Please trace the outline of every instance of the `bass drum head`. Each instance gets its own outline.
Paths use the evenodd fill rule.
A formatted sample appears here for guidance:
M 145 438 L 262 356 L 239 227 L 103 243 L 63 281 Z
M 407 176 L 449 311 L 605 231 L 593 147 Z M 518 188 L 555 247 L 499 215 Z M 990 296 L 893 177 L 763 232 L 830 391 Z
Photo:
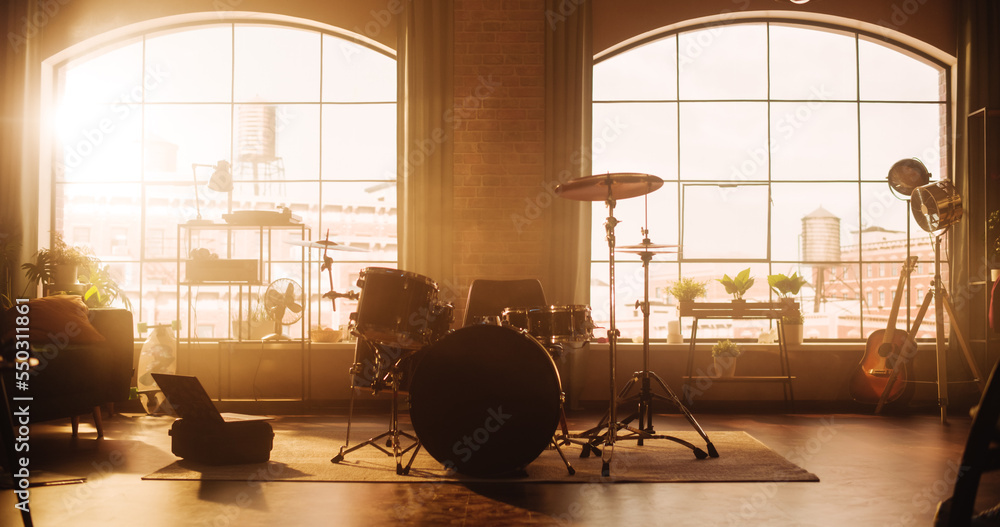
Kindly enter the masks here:
M 500 326 L 476 325 L 459 329 L 417 352 L 415 359 L 417 363 L 410 386 L 410 417 L 415 432 L 426 451 L 447 468 L 473 476 L 499 475 L 525 468 L 547 447 L 557 427 L 560 413 L 561 386 L 557 370 L 546 350 L 537 341 L 517 330 Z

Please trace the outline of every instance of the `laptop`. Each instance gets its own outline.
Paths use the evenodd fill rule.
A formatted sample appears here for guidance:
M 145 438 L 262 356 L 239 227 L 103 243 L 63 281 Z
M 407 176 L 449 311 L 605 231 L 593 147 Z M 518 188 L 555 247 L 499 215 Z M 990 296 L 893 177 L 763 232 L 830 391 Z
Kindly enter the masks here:
M 233 413 L 220 413 L 200 382 L 197 377 L 162 373 L 152 373 L 153 378 L 179 417 L 192 422 L 199 422 L 209 424 L 220 424 L 239 421 L 257 421 L 274 420 L 270 417 Z

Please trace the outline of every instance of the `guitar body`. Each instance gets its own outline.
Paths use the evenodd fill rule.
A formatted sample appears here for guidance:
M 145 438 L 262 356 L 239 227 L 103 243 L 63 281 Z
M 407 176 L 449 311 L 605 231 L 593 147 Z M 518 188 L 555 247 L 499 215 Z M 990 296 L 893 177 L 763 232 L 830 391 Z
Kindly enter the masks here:
M 886 399 L 890 403 L 906 404 L 912 396 L 914 383 L 908 382 L 911 377 L 910 362 L 898 357 L 909 348 L 907 344 L 908 336 L 905 331 L 895 330 L 890 333 L 891 341 L 886 341 L 886 330 L 878 329 L 868 337 L 864 356 L 852 376 L 850 384 L 851 395 L 856 401 L 873 404 L 878 403 L 888 383 L 895 360 L 901 361 L 895 380 Z M 889 351 L 887 356 L 882 355 Z

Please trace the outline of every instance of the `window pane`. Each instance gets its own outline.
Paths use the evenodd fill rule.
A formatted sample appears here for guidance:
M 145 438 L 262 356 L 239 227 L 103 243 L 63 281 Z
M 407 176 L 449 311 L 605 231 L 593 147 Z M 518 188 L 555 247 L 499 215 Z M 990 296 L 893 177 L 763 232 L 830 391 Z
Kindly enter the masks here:
M 322 98 L 323 102 L 388 102 L 396 100 L 396 61 L 392 58 L 373 50 L 337 37 L 324 34 L 323 41 L 323 69 Z
M 615 230 L 616 248 L 640 244 L 644 237 L 642 229 L 648 226 L 650 242 L 657 244 L 678 245 L 678 211 L 677 186 L 676 182 L 667 182 L 664 186 L 651 193 L 636 198 L 618 201 L 613 215 L 619 222 Z M 607 232 L 605 226 L 609 212 L 604 202 L 594 202 L 592 206 L 591 245 L 594 256 L 603 255 L 599 259 L 608 260 L 608 251 Z M 616 253 L 616 259 L 629 259 L 640 260 L 638 255 L 623 253 Z M 670 260 L 676 259 L 673 253 L 667 256 Z
M 770 29 L 770 96 L 774 99 L 809 100 L 853 100 L 857 99 L 856 40 L 853 35 L 807 28 L 771 24 Z
M 864 182 L 861 186 L 861 219 L 863 227 L 867 230 L 905 233 L 911 215 L 909 209 L 909 202 L 898 199 L 891 191 L 886 182 Z M 914 223 L 913 226 L 916 230 L 912 233 L 922 232 Z
M 146 40 L 146 72 L 157 72 L 162 81 L 146 88 L 146 100 L 160 102 L 228 102 L 232 94 L 232 25 L 184 30 L 150 37 Z
M 680 98 L 686 100 L 725 99 L 765 99 L 767 95 L 767 41 L 766 24 L 741 24 L 728 26 L 717 26 L 702 30 L 681 33 L 678 41 Z
M 320 162 L 320 106 L 316 104 L 275 105 L 255 104 L 239 104 L 235 106 L 233 128 L 236 134 L 233 175 L 236 180 L 285 180 L 318 179 Z
M 396 202 L 397 190 L 395 185 L 364 183 L 322 183 L 322 221 L 318 235 L 324 237 L 329 230 L 330 240 L 345 245 L 349 245 L 365 252 L 339 251 L 334 255 L 337 261 L 363 262 L 368 261 L 385 262 L 396 261 Z
M 677 179 L 677 120 L 675 103 L 626 103 L 604 104 L 596 103 L 593 107 L 593 173 L 633 172 L 653 174 L 666 180 Z
M 859 43 L 860 94 L 861 100 L 876 101 L 945 101 L 945 83 L 944 70 L 924 60 L 881 43 L 874 42 L 861 38 Z
M 236 102 L 316 102 L 320 95 L 320 33 L 290 28 L 236 25 L 235 30 L 235 44 L 234 93 Z
M 676 37 L 671 36 L 629 50 L 595 64 L 594 73 L 593 100 L 597 101 L 606 100 L 675 100 L 677 96 Z
M 943 117 L 944 106 L 939 104 L 861 103 L 862 170 L 861 177 L 866 180 L 885 180 L 889 169 L 896 161 L 906 158 L 917 157 L 925 164 L 930 172 L 937 174 L 948 173 L 941 154 L 944 150 L 943 136 L 945 124 Z
M 858 185 L 849 183 L 776 183 L 772 185 L 771 259 L 781 261 L 840 261 L 841 245 L 851 239 L 850 230 L 856 230 L 858 211 Z
M 196 176 L 200 186 L 207 184 L 213 172 L 212 167 L 220 160 L 230 160 L 232 109 L 229 104 L 167 104 L 167 105 L 146 105 L 146 141 L 147 158 L 145 174 L 146 180 L 193 180 Z M 209 165 L 192 169 L 192 164 Z
M 768 120 L 766 103 L 738 102 L 720 102 L 716 103 L 682 103 L 680 110 L 680 175 L 683 180 L 726 180 L 736 182 L 768 179 Z
M 788 103 L 772 102 L 771 107 L 771 178 L 787 180 L 856 180 L 858 176 L 858 138 L 857 105 L 853 103 L 815 102 Z
M 688 259 L 715 258 L 720 259 L 765 259 L 768 255 L 767 230 L 768 222 L 768 188 L 764 185 L 721 186 L 713 185 L 683 185 L 682 194 L 683 220 L 682 231 L 683 258 Z
M 142 101 L 142 88 L 143 82 L 142 41 L 133 41 L 95 56 L 86 56 L 69 62 L 64 70 L 62 107 L 71 109 L 82 103 L 107 103 L 134 104 Z
M 344 105 L 325 104 L 322 110 L 322 135 L 323 179 L 358 180 L 395 180 L 397 168 L 396 163 L 396 104 Z M 414 159 L 410 162 L 419 163 L 421 159 Z
M 62 147 L 62 156 L 56 160 L 56 180 L 70 182 L 138 181 L 142 174 L 141 127 L 142 111 L 140 106 L 135 106 L 80 103 L 75 106 L 64 106 L 57 118 L 57 139 Z
M 135 221 L 140 211 L 140 185 L 134 184 L 111 183 L 107 184 L 60 184 L 55 186 L 56 221 L 55 229 L 62 233 L 67 244 L 84 247 L 102 259 L 119 259 L 139 256 L 139 224 Z

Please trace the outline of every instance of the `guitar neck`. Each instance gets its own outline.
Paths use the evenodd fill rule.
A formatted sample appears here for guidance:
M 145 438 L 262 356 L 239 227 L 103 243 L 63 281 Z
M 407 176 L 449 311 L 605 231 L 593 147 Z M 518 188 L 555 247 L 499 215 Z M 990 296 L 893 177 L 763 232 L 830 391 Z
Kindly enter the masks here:
M 917 256 L 911 256 L 904 263 L 901 269 L 897 287 L 894 294 L 892 307 L 889 315 L 884 340 L 888 342 L 892 341 L 902 297 L 903 290 L 907 279 L 917 260 Z

